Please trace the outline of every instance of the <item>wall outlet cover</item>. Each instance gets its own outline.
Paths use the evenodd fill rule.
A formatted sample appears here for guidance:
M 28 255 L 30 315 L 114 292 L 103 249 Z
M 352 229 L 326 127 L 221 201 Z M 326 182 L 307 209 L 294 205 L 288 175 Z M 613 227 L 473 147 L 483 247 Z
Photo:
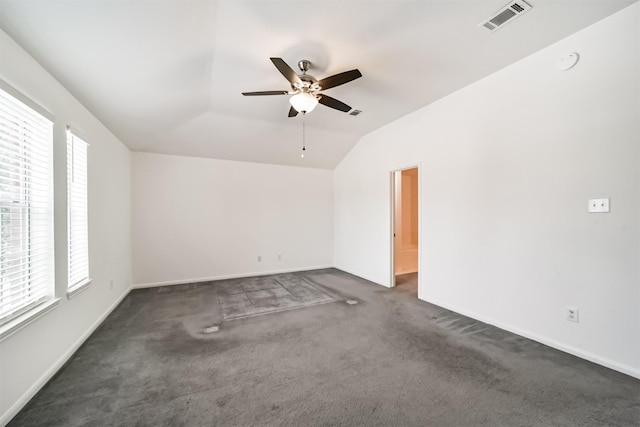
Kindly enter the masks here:
M 606 213 L 610 211 L 609 204 L 609 198 L 604 198 L 600 199 L 588 199 L 588 213 Z

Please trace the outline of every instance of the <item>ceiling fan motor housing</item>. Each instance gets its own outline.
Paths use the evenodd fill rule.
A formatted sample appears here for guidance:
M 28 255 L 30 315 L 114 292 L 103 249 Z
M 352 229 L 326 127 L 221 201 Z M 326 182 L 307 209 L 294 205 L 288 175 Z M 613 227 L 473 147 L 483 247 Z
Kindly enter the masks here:
M 321 90 L 321 86 L 317 84 L 317 79 L 311 75 L 305 74 L 301 74 L 303 75 L 299 75 L 300 83 L 297 82 L 292 85 L 292 88 L 295 90 L 314 92 Z

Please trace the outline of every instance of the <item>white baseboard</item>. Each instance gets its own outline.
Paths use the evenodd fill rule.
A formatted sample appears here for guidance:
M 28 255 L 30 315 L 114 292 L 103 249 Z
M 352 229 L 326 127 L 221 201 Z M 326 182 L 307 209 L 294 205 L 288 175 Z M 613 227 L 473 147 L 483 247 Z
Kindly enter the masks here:
M 78 349 L 112 312 L 124 299 L 130 292 L 131 288 L 127 288 L 123 293 L 87 330 L 34 384 L 9 408 L 9 410 L 0 417 L 0 425 L 5 426 L 12 418 L 16 416 L 19 412 L 62 367 Z
M 573 347 L 543 336 L 524 330 L 515 327 L 478 314 L 473 312 L 468 311 L 452 305 L 440 302 L 436 300 L 423 298 L 420 294 L 419 299 L 446 309 L 497 327 L 556 349 L 625 374 L 635 378 L 640 379 L 640 370 L 635 368 L 581 349 Z
M 313 266 L 309 267 L 302 267 L 287 269 L 283 269 L 267 271 L 262 271 L 247 273 L 223 275 L 204 277 L 155 282 L 136 284 L 132 285 L 132 289 L 140 289 L 183 284 L 204 282 L 221 280 L 238 278 L 253 277 L 275 274 L 279 274 L 304 271 L 316 270 L 320 269 L 333 268 L 332 266 Z
M 336 266 L 335 268 L 342 271 L 352 275 L 363 279 L 373 283 L 384 287 L 388 288 L 392 287 L 388 284 L 383 284 L 378 282 L 378 281 L 358 273 L 356 273 L 345 268 Z

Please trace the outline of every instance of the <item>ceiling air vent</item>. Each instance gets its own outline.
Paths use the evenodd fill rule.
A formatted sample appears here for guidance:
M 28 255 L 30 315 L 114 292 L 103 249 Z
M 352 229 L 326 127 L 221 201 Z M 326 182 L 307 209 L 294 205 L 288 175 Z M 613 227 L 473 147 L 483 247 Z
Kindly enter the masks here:
M 533 7 L 523 0 L 517 0 L 510 3 L 498 11 L 492 16 L 477 26 L 482 26 L 493 32 L 505 24 L 511 21 L 530 10 Z
M 360 110 L 355 109 L 353 110 L 349 113 L 349 115 L 356 116 L 362 113 L 362 111 Z

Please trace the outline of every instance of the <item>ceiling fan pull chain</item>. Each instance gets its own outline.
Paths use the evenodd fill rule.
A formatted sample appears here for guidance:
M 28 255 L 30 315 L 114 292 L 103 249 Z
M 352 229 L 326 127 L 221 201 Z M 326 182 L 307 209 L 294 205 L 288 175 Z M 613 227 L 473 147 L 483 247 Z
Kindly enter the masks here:
M 306 151 L 305 132 L 305 119 L 306 113 L 304 110 L 302 113 L 302 151 L 301 158 L 304 158 L 304 152 Z

